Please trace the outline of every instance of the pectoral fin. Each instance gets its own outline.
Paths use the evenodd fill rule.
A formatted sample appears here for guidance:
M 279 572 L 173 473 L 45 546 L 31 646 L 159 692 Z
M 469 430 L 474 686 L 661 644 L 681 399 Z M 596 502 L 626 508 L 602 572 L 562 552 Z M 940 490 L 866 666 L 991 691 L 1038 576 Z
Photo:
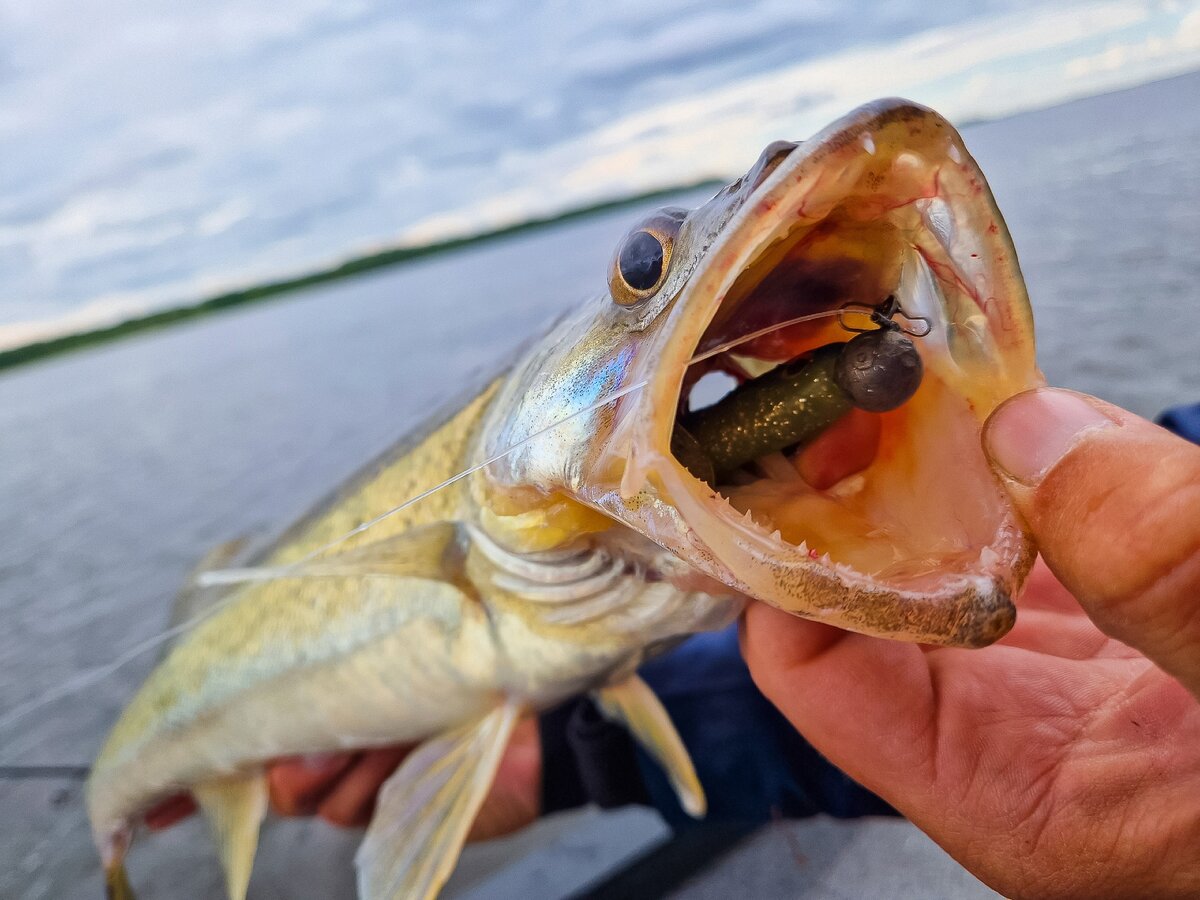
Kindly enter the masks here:
M 363 900 L 418 900 L 435 897 L 453 869 L 469 829 L 492 784 L 498 766 L 520 712 L 519 704 L 507 701 L 482 719 L 420 745 L 380 790 L 375 814 L 356 857 L 359 897 Z
M 706 799 L 688 752 L 661 703 L 644 681 L 635 675 L 617 684 L 598 689 L 593 695 L 601 709 L 609 718 L 623 723 L 665 771 L 685 812 L 694 818 L 702 818 L 706 812 Z
M 266 779 L 260 772 L 250 775 L 227 778 L 195 786 L 192 791 L 197 802 L 212 828 L 225 874 L 229 900 L 244 900 L 257 847 L 259 830 L 267 809 L 268 793 Z

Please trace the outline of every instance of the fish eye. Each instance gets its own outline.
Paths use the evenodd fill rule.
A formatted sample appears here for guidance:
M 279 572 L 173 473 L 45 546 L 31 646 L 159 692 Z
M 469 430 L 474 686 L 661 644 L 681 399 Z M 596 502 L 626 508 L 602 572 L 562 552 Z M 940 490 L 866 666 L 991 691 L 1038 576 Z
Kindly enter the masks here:
M 660 279 L 663 268 L 665 249 L 659 238 L 647 231 L 641 230 L 628 237 L 622 246 L 618 259 L 618 268 L 623 281 L 632 289 L 639 292 L 653 289 Z
M 634 227 L 619 244 L 612 263 L 609 282 L 612 299 L 620 306 L 632 306 L 653 295 L 662 285 L 669 271 L 674 240 L 686 214 L 685 210 L 671 208 L 656 213 Z

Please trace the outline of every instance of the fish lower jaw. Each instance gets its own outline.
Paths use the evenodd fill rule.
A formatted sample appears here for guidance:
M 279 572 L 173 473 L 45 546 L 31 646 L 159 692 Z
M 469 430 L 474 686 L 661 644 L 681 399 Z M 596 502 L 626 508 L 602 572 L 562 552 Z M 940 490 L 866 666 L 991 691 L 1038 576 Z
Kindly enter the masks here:
M 790 541 L 781 528 L 767 515 L 748 508 L 740 509 L 722 494 L 715 492 L 707 510 L 719 526 L 728 529 L 727 541 L 744 549 L 753 547 L 755 556 L 771 560 L 774 566 L 786 560 L 792 564 L 822 571 L 822 575 L 830 575 L 843 580 L 858 582 L 871 577 L 871 573 L 864 573 L 833 558 L 828 550 L 820 548 L 816 543 L 811 545 L 806 537 L 801 537 L 795 542 Z M 744 583 L 743 577 L 731 572 L 729 576 Z
M 953 569 L 931 559 L 930 569 L 919 576 L 902 577 L 838 560 L 835 554 L 802 538 L 793 544 L 772 522 L 764 523 L 718 495 L 705 504 L 701 519 L 690 522 L 708 549 L 694 560 L 699 567 L 718 560 L 708 574 L 736 587 L 750 597 L 800 616 L 877 637 L 964 647 L 983 647 L 1003 636 L 1015 623 L 1014 595 L 1032 563 L 1035 551 L 1016 525 L 1000 531 L 995 545 L 986 547 L 972 559 Z

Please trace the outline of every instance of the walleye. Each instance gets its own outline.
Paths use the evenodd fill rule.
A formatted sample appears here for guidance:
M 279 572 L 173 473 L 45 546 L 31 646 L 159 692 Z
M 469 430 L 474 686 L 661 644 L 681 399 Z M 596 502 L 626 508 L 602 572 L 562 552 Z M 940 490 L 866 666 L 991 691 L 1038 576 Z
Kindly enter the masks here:
M 95 763 L 86 794 L 112 897 L 131 897 L 121 862 L 141 814 L 162 798 L 189 790 L 212 823 L 232 900 L 244 899 L 266 800 L 264 764 L 273 757 L 422 741 L 386 784 L 356 860 L 361 898 L 434 897 L 451 871 L 517 719 L 587 690 L 661 762 L 689 813 L 703 815 L 703 789 L 662 706 L 635 673 L 642 660 L 694 632 L 725 626 L 750 598 L 841 627 L 887 638 L 978 648 L 1004 635 L 1015 619 L 1013 600 L 1035 552 L 985 463 L 979 440 L 981 422 L 1003 398 L 1038 384 L 1031 313 L 1012 244 L 983 177 L 953 127 L 933 111 L 903 100 L 883 100 L 861 107 L 803 144 L 772 143 L 749 172 L 694 211 L 666 208 L 636 224 L 615 251 L 606 293 L 558 323 L 506 371 L 426 434 L 391 451 L 253 562 L 261 578 L 224 588 L 217 608 L 172 649 L 125 710 Z M 740 385 L 712 412 L 691 407 L 696 382 L 714 371 L 732 374 Z M 806 472 L 803 449 L 819 442 L 844 464 L 833 484 Z M 389 516 L 396 504 L 443 480 L 451 485 Z

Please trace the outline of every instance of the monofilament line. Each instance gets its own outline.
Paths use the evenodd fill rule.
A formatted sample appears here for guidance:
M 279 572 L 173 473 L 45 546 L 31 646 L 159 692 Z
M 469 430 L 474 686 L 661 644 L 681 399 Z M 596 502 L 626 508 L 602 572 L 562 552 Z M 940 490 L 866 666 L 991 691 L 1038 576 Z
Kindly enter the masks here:
M 526 444 L 577 418 L 643 389 L 650 381 L 643 379 L 620 389 L 530 434 L 488 458 L 423 491 L 292 562 L 282 566 L 219 570 L 201 573 L 196 583 L 203 587 L 275 580 L 295 576 L 304 564 L 436 493 L 503 459 Z M 240 595 L 235 592 L 202 612 L 138 643 L 108 663 L 77 675 L 38 696 L 15 707 L 0 717 L 0 732 L 35 711 L 103 680 L 140 656 L 192 628 L 233 602 Z M 808 321 L 838 315 L 837 309 L 801 316 L 768 326 L 718 345 L 693 356 L 686 364 L 686 368 L 775 331 Z
M 267 569 L 217 570 L 200 574 L 195 581 L 201 587 L 280 579 L 296 575 L 299 568 L 316 557 L 447 487 L 504 458 L 525 444 L 571 420 L 644 388 L 649 381 L 643 380 L 622 388 L 586 407 L 572 413 L 529 435 L 487 459 L 426 490 L 287 565 Z M 235 593 L 209 607 L 205 611 L 137 644 L 108 663 L 78 675 L 0 716 L 0 731 L 49 704 L 103 680 L 136 658 L 195 626 L 231 603 L 239 595 Z
M 266 581 L 289 577 L 305 564 L 430 496 L 503 459 L 524 445 L 550 432 L 577 417 L 588 414 L 647 386 L 650 382 L 644 379 L 620 389 L 530 434 L 489 458 L 466 469 L 358 526 L 344 534 L 291 562 L 277 567 L 254 567 L 217 570 L 201 573 L 195 582 L 202 587 Z M 732 348 L 778 330 L 807 321 L 837 315 L 837 310 L 798 317 L 766 327 L 723 343 L 694 356 L 686 363 L 685 369 L 718 355 Z
M 110 662 L 96 668 L 78 674 L 37 697 L 15 707 L 0 717 L 0 731 L 1 731 L 33 712 L 51 703 L 101 681 L 133 660 L 190 628 L 217 611 L 222 604 L 216 604 L 203 613 L 169 628 L 136 644 Z

